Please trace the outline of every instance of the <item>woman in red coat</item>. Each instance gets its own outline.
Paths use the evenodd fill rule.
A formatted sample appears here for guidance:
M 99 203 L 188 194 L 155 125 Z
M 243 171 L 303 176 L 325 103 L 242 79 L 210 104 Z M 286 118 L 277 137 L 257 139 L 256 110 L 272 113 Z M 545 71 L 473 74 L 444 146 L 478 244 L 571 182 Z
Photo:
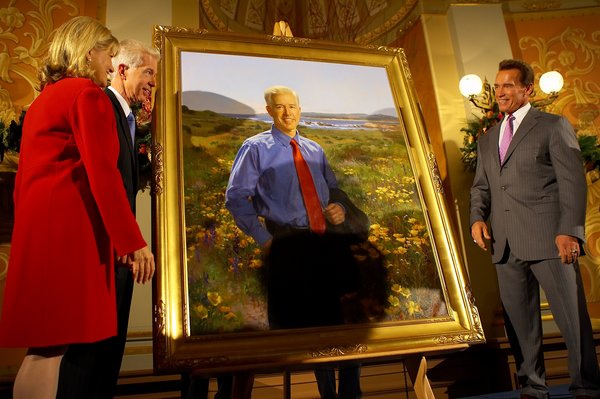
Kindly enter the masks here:
M 118 50 L 118 42 L 106 27 L 90 17 L 75 17 L 58 29 L 49 49 L 48 57 L 40 72 L 42 91 L 28 109 L 24 123 L 19 164 L 14 191 L 15 220 L 4 301 L 0 322 L 0 346 L 29 348 L 15 381 L 14 398 L 55 398 L 60 361 L 68 344 L 94 342 L 116 335 L 116 309 L 114 293 L 113 257 L 117 256 L 129 264 L 138 282 L 147 282 L 154 274 L 154 258 L 143 238 L 129 206 L 117 165 L 119 147 L 113 110 L 109 100 L 101 88 L 107 85 L 107 73 L 112 71 L 111 59 Z

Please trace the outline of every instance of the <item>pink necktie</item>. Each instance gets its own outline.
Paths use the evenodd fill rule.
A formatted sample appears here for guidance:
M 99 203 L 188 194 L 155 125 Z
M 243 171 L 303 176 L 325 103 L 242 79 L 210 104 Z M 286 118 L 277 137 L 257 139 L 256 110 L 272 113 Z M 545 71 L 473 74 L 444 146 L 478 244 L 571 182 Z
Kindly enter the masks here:
M 513 114 L 509 114 L 507 120 L 502 139 L 500 143 L 499 149 L 499 153 L 500 165 L 503 165 L 507 151 L 513 136 L 513 122 L 515 118 Z
M 326 229 L 325 219 L 322 211 L 319 199 L 310 170 L 298 147 L 298 145 L 295 140 L 291 140 L 290 144 L 292 148 L 294 162 L 300 184 L 301 191 L 308 217 L 310 229 L 312 231 L 319 234 L 323 234 Z

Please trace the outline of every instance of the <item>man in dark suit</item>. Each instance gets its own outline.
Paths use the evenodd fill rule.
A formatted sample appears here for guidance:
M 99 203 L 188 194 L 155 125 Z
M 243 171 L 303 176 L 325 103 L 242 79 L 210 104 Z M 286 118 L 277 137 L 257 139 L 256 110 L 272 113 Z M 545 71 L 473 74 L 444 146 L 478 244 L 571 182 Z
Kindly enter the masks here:
M 555 321 L 564 337 L 569 355 L 569 370 L 572 381 L 570 391 L 578 399 L 600 397 L 600 374 L 596 357 L 590 319 L 588 313 L 577 259 L 582 254 L 586 205 L 586 183 L 577 139 L 574 130 L 565 118 L 537 110 L 528 103 L 533 92 L 534 74 L 531 66 L 519 60 L 505 60 L 500 63 L 494 86 L 497 104 L 506 118 L 479 139 L 477 170 L 471 190 L 470 222 L 472 239 L 480 248 L 487 250 L 486 240 L 491 240 L 492 260 L 496 266 L 501 298 L 505 311 L 507 332 L 516 360 L 522 398 L 544 398 L 548 397 L 542 348 L 542 327 L 540 309 L 539 285 L 545 290 Z M 485 221 L 489 218 L 491 226 L 489 231 Z
M 114 396 L 126 341 L 130 308 L 132 299 L 134 278 L 130 269 L 117 260 L 115 267 L 115 279 L 118 335 L 103 341 L 91 344 L 71 345 L 64 356 L 61 365 L 57 398 L 110 398 Z M 114 75 L 110 87 L 104 90 L 112 103 L 114 110 L 120 147 L 118 166 L 132 211 L 135 215 L 135 205 L 138 188 L 138 158 L 135 143 L 135 120 L 130 106 L 151 99 L 152 90 L 156 83 L 157 64 L 160 58 L 158 51 L 135 40 L 126 40 L 121 43 L 119 54 L 113 58 Z

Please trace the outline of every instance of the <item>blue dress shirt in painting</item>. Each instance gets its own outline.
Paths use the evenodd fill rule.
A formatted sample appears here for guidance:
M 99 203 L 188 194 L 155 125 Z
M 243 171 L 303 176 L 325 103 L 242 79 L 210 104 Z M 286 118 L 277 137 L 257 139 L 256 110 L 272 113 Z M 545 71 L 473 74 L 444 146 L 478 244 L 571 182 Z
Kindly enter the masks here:
M 308 228 L 308 220 L 293 159 L 289 137 L 273 126 L 270 130 L 256 135 L 245 140 L 238 152 L 234 161 L 227 188 L 225 205 L 232 215 L 239 228 L 261 245 L 271 239 L 271 235 L 257 217 L 261 216 L 279 225 L 297 228 Z M 327 206 L 329 199 L 329 188 L 337 188 L 337 182 L 333 172 L 320 145 L 313 141 L 300 136 L 298 132 L 294 138 L 298 144 L 302 154 L 309 166 L 323 210 Z

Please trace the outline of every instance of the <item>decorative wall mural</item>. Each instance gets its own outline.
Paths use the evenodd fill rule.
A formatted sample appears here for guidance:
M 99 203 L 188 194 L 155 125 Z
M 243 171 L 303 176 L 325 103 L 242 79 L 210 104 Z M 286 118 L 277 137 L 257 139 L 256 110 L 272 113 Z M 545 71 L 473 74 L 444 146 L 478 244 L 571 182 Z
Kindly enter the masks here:
M 575 28 L 575 23 L 562 22 L 566 26 L 557 33 L 545 33 L 534 25 L 529 27 L 535 31 L 535 35 L 523 35 L 518 42 L 519 47 L 523 52 L 523 58 L 528 60 L 534 68 L 537 76 L 546 71 L 557 70 L 563 75 L 565 83 L 557 100 L 548 107 L 548 111 L 566 116 L 572 123 L 578 135 L 587 135 L 600 136 L 600 80 L 598 71 L 600 67 L 600 31 L 595 23 L 585 23 L 581 18 L 576 20 L 579 26 Z M 586 242 L 585 246 L 586 256 L 580 259 L 589 312 L 595 329 L 600 329 L 600 170 L 591 168 L 587 170 L 588 194 L 588 203 L 586 215 Z M 591 17 L 589 21 L 597 21 Z
M 200 0 L 201 12 L 205 20 L 205 27 L 222 31 L 230 31 L 244 33 L 271 33 L 274 22 L 283 21 L 288 23 L 295 36 L 364 44 L 373 43 L 378 39 L 382 45 L 388 44 L 416 20 L 420 11 L 417 0 L 398 0 L 394 1 L 382 0 L 274 0 L 270 1 L 258 0 L 238 1 Z M 393 36 L 392 40 L 387 36 Z
M 69 0 L 54 0 L 24 1 L 10 0 L 7 6 L 0 9 L 0 120 L 6 125 L 13 120 L 17 120 L 23 107 L 31 103 L 37 95 L 36 89 L 37 81 L 37 69 L 42 58 L 46 52 L 54 30 L 63 22 L 79 13 L 78 2 Z

